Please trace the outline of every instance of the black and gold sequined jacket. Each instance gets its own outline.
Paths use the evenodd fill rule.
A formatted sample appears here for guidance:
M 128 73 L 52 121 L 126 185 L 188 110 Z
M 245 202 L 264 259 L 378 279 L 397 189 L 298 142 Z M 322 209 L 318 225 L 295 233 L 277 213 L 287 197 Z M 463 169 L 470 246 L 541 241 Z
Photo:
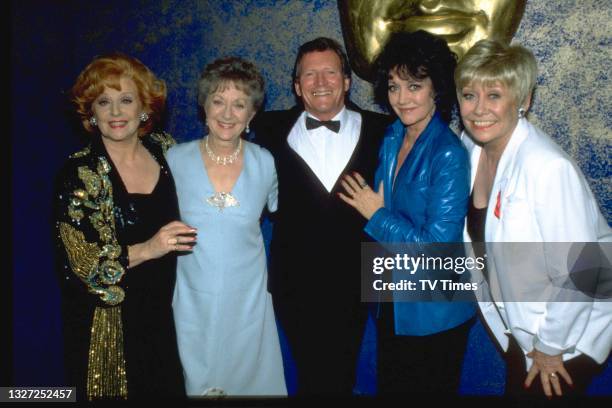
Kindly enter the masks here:
M 125 278 L 129 262 L 127 244 L 118 240 L 124 226 L 129 223 L 130 211 L 128 200 L 124 196 L 121 179 L 105 149 L 100 136 L 95 136 L 89 146 L 71 156 L 60 171 L 56 180 L 55 215 L 55 234 L 58 274 L 61 282 L 64 313 L 65 339 L 69 380 L 76 382 L 77 387 L 85 388 L 89 400 L 103 397 L 127 398 L 126 364 L 124 357 L 122 315 L 121 305 L 128 294 L 126 289 Z M 175 143 L 172 137 L 165 133 L 153 133 L 142 137 L 142 143 L 160 164 L 165 163 L 163 156 L 166 150 Z
M 58 176 L 56 199 L 56 228 L 60 253 L 65 251 L 63 280 L 73 280 L 78 278 L 90 294 L 96 296 L 101 304 L 113 306 L 122 302 L 126 294 L 120 285 L 129 262 L 127 247 L 117 241 L 115 217 L 122 215 L 117 214 L 118 208 L 113 201 L 113 184 L 111 180 L 118 177 L 98 135 L 89 146 L 71 156 Z M 153 133 L 142 138 L 143 144 L 158 161 L 168 148 L 176 142 L 168 133 Z

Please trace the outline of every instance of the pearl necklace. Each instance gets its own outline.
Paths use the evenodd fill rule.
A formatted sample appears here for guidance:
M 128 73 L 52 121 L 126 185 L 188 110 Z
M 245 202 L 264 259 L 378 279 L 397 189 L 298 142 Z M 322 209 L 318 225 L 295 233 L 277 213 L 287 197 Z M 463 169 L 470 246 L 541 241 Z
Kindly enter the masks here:
M 242 144 L 242 140 L 240 137 L 237 147 L 235 151 L 229 155 L 223 156 L 215 154 L 209 146 L 208 142 L 209 138 L 207 135 L 204 145 L 206 152 L 209 158 L 214 162 L 219 165 L 227 165 L 232 164 L 236 161 L 241 150 Z

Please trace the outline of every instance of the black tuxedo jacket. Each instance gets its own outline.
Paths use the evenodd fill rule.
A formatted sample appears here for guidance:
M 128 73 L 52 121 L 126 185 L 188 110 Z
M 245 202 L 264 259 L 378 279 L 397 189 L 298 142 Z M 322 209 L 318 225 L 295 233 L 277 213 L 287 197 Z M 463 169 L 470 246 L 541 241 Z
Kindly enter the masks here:
M 255 141 L 270 151 L 274 155 L 279 184 L 279 205 L 277 213 L 273 215 L 274 226 L 271 247 L 271 262 L 269 276 L 269 289 L 274 296 L 284 298 L 326 300 L 337 297 L 348 300 L 344 305 L 351 309 L 359 301 L 360 287 L 360 243 L 370 239 L 363 231 L 366 221 L 358 212 L 339 198 L 337 193 L 343 190 L 339 179 L 329 193 L 304 160 L 289 145 L 286 139 L 303 110 L 299 106 L 289 110 L 263 112 L 253 122 L 252 127 L 256 134 Z M 361 133 L 355 149 L 343 173 L 358 172 L 372 185 L 378 161 L 378 151 L 386 127 L 391 119 L 385 115 L 362 110 L 350 104 L 349 109 L 359 112 L 362 116 Z

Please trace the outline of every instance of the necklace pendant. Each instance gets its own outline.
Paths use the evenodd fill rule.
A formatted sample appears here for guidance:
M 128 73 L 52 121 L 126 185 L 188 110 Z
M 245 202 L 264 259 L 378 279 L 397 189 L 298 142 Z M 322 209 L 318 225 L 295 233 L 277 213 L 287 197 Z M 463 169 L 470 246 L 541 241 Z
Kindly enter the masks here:
M 212 195 L 205 200 L 210 205 L 217 208 L 221 211 L 225 208 L 230 207 L 239 206 L 239 202 L 231 193 L 221 192 L 217 192 Z

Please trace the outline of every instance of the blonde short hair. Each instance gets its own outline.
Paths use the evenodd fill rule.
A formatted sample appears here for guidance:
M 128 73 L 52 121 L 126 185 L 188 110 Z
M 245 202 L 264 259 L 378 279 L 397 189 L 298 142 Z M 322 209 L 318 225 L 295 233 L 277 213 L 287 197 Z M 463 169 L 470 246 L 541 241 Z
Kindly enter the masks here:
M 492 85 L 498 81 L 507 87 L 515 97 L 519 106 L 524 104 L 535 87 L 537 72 L 537 63 L 531 51 L 519 45 L 507 45 L 495 40 L 480 40 L 461 58 L 454 75 L 458 97 L 464 87 L 473 83 L 480 83 L 486 85 Z

